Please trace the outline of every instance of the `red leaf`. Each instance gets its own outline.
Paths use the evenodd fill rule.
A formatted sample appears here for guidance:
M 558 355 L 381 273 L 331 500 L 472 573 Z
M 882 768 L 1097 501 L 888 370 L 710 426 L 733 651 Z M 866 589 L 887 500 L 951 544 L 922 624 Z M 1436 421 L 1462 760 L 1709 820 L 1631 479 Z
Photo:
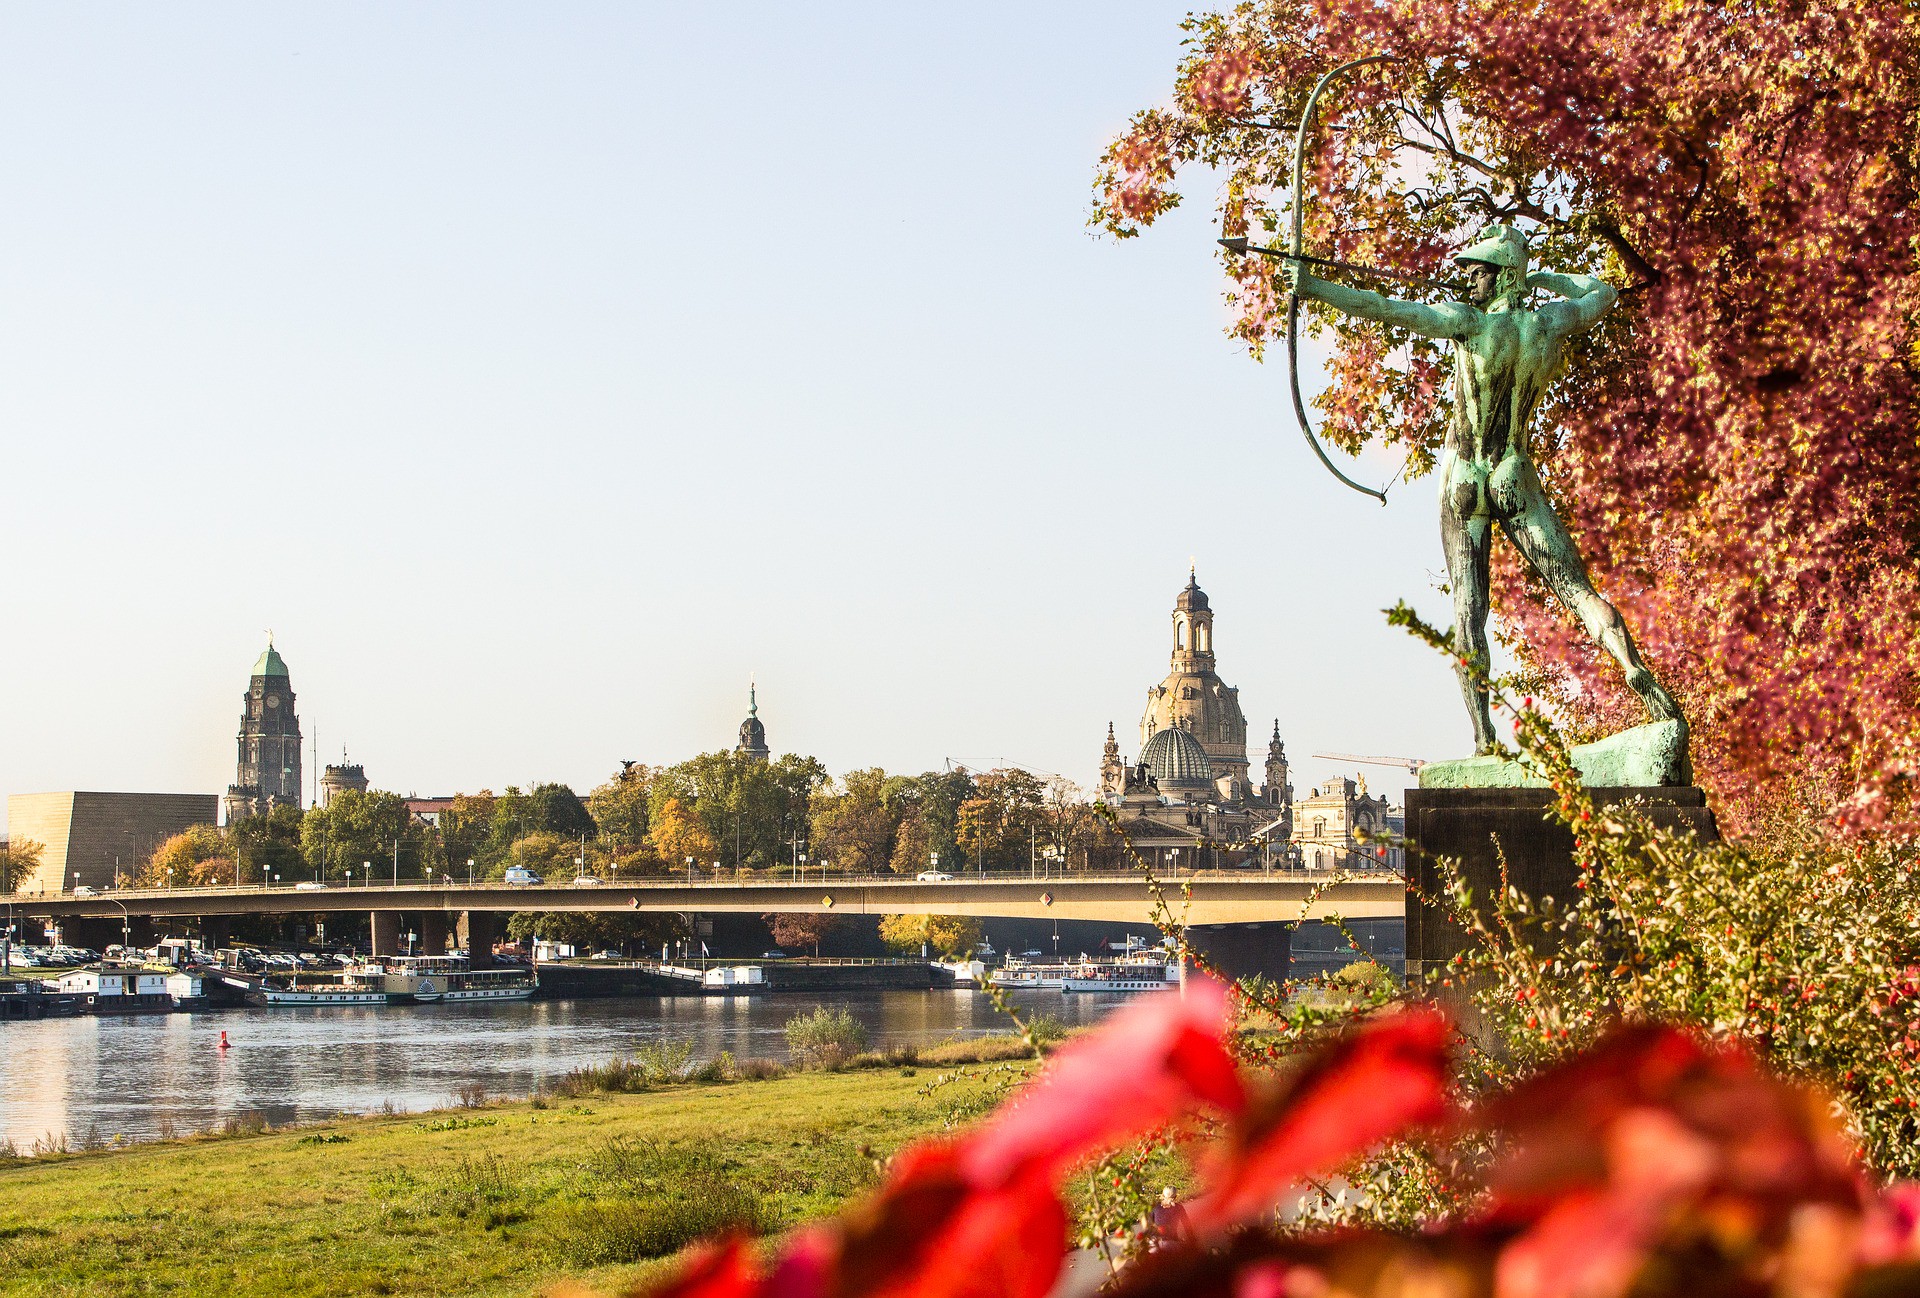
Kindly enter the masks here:
M 995 1187 L 978 1186 L 963 1173 L 954 1144 L 928 1143 L 908 1148 L 897 1156 L 887 1182 L 878 1193 L 832 1222 L 798 1232 L 784 1250 L 764 1298 L 1045 1298 L 1064 1261 L 1068 1225 L 1067 1212 L 1047 1181 L 1025 1176 Z
M 663 1283 L 631 1292 L 645 1292 L 651 1298 L 763 1298 L 765 1280 L 754 1258 L 750 1243 L 744 1236 L 735 1235 L 713 1243 L 695 1246 L 686 1253 L 676 1271 Z
M 1196 1230 L 1213 1233 L 1268 1211 L 1282 1193 L 1305 1177 L 1333 1169 L 1414 1125 L 1435 1122 L 1447 1115 L 1446 1085 L 1450 1023 L 1439 1012 L 1422 1009 L 1377 1018 L 1313 1055 L 1290 1077 L 1257 1097 L 1211 1160 L 1209 1192 L 1193 1207 Z
M 1098 1032 L 1059 1051 L 1039 1078 L 965 1143 L 961 1157 L 969 1177 L 985 1186 L 1031 1176 L 1053 1183 L 1077 1160 L 1166 1124 L 1203 1102 L 1234 1112 L 1244 1104 L 1245 1095 L 1225 1040 L 1228 1031 L 1227 994 L 1216 981 L 1195 977 L 1180 995 L 1156 995 L 1119 1011 Z

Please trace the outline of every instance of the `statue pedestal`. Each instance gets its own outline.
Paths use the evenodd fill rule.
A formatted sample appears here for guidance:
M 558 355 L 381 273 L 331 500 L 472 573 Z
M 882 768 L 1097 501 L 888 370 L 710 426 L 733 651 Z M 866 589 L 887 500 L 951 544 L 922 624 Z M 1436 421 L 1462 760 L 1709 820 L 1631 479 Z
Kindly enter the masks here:
M 1409 979 L 1439 970 L 1467 944 L 1464 931 L 1449 921 L 1440 907 L 1424 904 L 1416 893 L 1439 899 L 1444 891 L 1435 857 L 1458 859 L 1478 906 L 1497 895 L 1500 879 L 1496 839 L 1506 858 L 1509 882 L 1529 898 L 1551 897 L 1564 904 L 1576 895 L 1572 833 L 1546 816 L 1554 797 L 1549 789 L 1522 787 L 1474 788 L 1429 788 L 1407 789 L 1405 806 L 1409 891 L 1406 904 L 1406 966 Z M 1716 822 L 1700 788 L 1689 786 L 1591 788 L 1596 807 L 1645 798 L 1652 821 L 1660 827 L 1692 827 L 1704 842 L 1718 839 Z

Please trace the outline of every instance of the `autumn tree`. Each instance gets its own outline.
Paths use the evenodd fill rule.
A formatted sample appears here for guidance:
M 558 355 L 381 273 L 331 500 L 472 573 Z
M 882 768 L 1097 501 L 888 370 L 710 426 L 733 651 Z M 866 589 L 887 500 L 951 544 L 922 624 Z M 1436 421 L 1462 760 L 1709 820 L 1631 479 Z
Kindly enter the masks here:
M 925 947 L 937 956 L 964 956 L 980 944 L 983 929 L 979 921 L 971 917 L 923 915 L 887 915 L 880 920 L 879 935 L 888 947 L 899 952 L 917 954 Z
M 756 868 L 788 862 L 796 839 L 806 837 L 812 795 L 829 781 L 825 768 L 812 758 L 787 755 L 766 763 L 736 752 L 725 751 L 701 755 L 655 773 L 649 793 L 650 816 L 656 823 L 665 804 L 672 799 L 701 821 L 719 853 L 701 859 L 722 859 L 726 864 Z M 670 865 L 680 859 L 661 846 L 660 853 Z
M 258 866 L 250 864 L 237 871 L 233 845 L 217 826 L 199 824 L 165 839 L 140 868 L 133 882 L 140 887 L 167 887 L 208 886 L 258 882 Z
M 703 820 L 680 798 L 668 797 L 652 813 L 650 837 L 655 850 L 669 866 L 678 866 L 690 858 L 704 869 L 718 858 L 718 846 Z
M 1290 205 L 1303 203 L 1310 254 L 1446 279 L 1451 255 L 1486 221 L 1510 222 L 1530 234 L 1538 269 L 1603 275 L 1624 292 L 1620 307 L 1574 347 L 1540 414 L 1535 459 L 1601 590 L 1622 609 L 1659 677 L 1674 687 L 1693 726 L 1696 770 L 1737 828 L 1794 778 L 1814 807 L 1866 822 L 1909 805 L 1908 777 L 1920 772 L 1920 457 L 1915 451 L 1920 281 L 1915 277 L 1920 81 L 1911 8 L 1854 0 L 1759 5 L 1625 0 L 1590 6 L 1526 6 L 1459 0 L 1259 0 L 1192 17 L 1169 101 L 1137 114 L 1099 166 L 1095 222 L 1123 237 L 1137 234 L 1178 203 L 1183 174 L 1216 188 L 1222 234 L 1282 245 Z M 1429 469 L 1454 401 L 1448 346 L 1309 306 L 1311 324 L 1332 334 L 1331 384 L 1318 400 L 1327 439 L 1349 452 L 1379 442 L 1406 456 L 1409 476 Z M 1612 668 L 1503 546 L 1495 579 L 1498 623 L 1522 654 L 1534 687 L 1590 736 L 1641 716 Z M 1257 356 L 1286 321 L 1275 262 L 1223 251 L 1234 332 Z M 1389 56 L 1333 84 L 1308 143 L 1307 194 L 1290 194 L 1294 127 L 1314 80 L 1347 59 Z M 1372 278 L 1363 287 L 1419 290 Z
M 977 792 L 972 775 L 962 768 L 950 771 L 928 772 L 916 777 L 894 777 L 887 782 L 886 795 L 899 814 L 892 865 L 895 873 L 915 874 L 937 863 L 956 864 L 960 850 L 957 839 L 959 808 Z
M 648 840 L 651 786 L 657 773 L 656 769 L 640 763 L 624 763 L 621 771 L 591 792 L 587 800 L 587 808 L 604 842 L 613 848 L 632 850 L 640 847 Z
M 32 878 L 41 866 L 44 844 L 32 839 L 22 837 L 8 841 L 4 846 L 0 846 L 0 893 L 10 893 Z
M 891 782 L 880 767 L 847 772 L 840 793 L 823 791 L 812 798 L 811 837 L 813 858 L 856 873 L 877 873 L 889 868 L 894 856 L 894 842 L 901 816 L 900 807 L 888 795 Z
M 811 948 L 814 955 L 818 956 L 821 943 L 833 934 L 844 929 L 848 922 L 846 917 L 828 912 L 783 912 L 762 915 L 777 946 L 789 949 Z
M 1047 787 L 1038 776 L 1017 768 L 990 771 L 978 779 L 975 796 L 961 804 L 956 815 L 956 840 L 976 863 L 991 867 L 1026 863 L 1042 821 Z

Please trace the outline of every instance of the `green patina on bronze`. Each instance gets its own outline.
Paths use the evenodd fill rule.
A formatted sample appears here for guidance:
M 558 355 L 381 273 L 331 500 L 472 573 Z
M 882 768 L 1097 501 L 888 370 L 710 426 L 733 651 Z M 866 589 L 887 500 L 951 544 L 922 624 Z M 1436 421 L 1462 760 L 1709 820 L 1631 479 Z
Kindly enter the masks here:
M 1287 259 L 1283 269 L 1294 300 L 1317 299 L 1339 312 L 1454 343 L 1454 407 L 1439 465 L 1441 528 L 1455 610 L 1454 642 L 1459 683 L 1473 722 L 1477 755 L 1497 750 L 1487 691 L 1490 550 L 1496 524 L 1586 633 L 1619 664 L 1653 721 L 1669 723 L 1651 747 L 1631 757 L 1636 777 L 1648 775 L 1647 762 L 1666 753 L 1660 779 L 1634 778 L 1629 784 L 1689 784 L 1685 722 L 1676 703 L 1644 663 L 1620 614 L 1594 587 L 1566 527 L 1547 499 L 1529 452 L 1530 423 L 1541 399 L 1562 368 L 1565 341 L 1595 325 L 1618 301 L 1618 292 L 1598 277 L 1529 271 L 1526 235 L 1508 225 L 1494 225 L 1455 258 L 1472 280 L 1471 300 L 1425 304 L 1340 285 L 1311 275 L 1303 259 Z M 1525 783 L 1506 762 L 1451 764 L 1466 788 Z M 1535 289 L 1557 295 L 1535 308 L 1528 303 Z M 1630 751 L 1649 736 L 1633 740 L 1619 737 Z

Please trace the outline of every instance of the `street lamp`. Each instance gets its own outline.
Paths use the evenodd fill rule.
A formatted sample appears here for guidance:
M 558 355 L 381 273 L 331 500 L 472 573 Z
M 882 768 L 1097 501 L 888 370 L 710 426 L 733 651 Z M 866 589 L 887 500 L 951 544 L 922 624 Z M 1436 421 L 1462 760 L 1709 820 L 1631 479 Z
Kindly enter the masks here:
M 371 882 L 371 866 L 369 860 L 363 860 L 361 870 L 363 879 L 368 886 Z
M 167 883 L 166 885 L 170 890 L 173 885 L 174 866 L 166 868 L 166 877 Z
M 470 857 L 467 862 L 469 873 L 469 883 L 474 882 L 476 862 L 474 858 Z
M 808 858 L 807 852 L 800 852 L 797 856 L 800 879 L 804 882 L 804 873 Z
M 689 855 L 685 857 L 685 863 L 687 871 L 687 882 L 691 885 L 693 881 L 694 856 Z

